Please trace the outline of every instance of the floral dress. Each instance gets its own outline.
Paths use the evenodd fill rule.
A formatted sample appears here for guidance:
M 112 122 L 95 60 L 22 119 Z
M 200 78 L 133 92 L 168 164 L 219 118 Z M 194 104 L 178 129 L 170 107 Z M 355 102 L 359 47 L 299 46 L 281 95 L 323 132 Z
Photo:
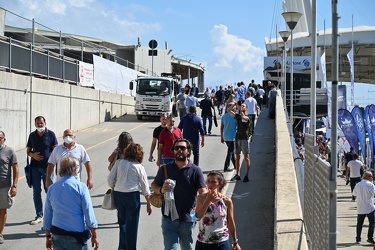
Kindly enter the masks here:
M 205 214 L 199 222 L 199 226 L 198 241 L 207 244 L 213 244 L 226 241 L 229 239 L 229 231 L 227 225 L 227 208 L 225 204 L 223 198 L 218 201 L 210 204 Z

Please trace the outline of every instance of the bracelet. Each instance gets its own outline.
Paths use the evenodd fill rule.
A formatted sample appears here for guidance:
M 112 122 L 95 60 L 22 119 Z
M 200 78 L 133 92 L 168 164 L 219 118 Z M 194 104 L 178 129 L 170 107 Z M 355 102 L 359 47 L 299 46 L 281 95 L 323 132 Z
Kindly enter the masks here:
M 237 245 L 238 243 L 238 238 L 233 241 L 233 246 Z
M 164 194 L 162 191 L 162 186 L 159 191 L 160 191 L 160 194 Z
M 45 235 L 46 238 L 51 238 L 52 236 L 50 233 L 49 235 Z

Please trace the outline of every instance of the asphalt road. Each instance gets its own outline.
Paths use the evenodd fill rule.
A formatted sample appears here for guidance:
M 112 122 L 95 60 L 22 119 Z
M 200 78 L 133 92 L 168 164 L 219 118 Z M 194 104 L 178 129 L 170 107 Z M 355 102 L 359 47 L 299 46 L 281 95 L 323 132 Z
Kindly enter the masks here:
M 243 249 L 273 249 L 274 205 L 274 175 L 275 161 L 274 138 L 274 122 L 266 118 L 266 111 L 265 107 L 257 123 L 251 146 L 251 157 L 250 182 L 246 183 L 229 181 L 234 172 L 225 173 L 228 184 L 225 190 L 227 195 L 232 197 L 235 208 L 235 219 L 237 227 L 239 242 Z M 139 143 L 144 147 L 145 155 L 143 165 L 145 166 L 150 184 L 158 170 L 155 162 L 147 162 L 153 129 L 159 125 L 159 119 L 144 118 L 141 122 L 137 120 L 135 115 L 127 115 L 108 122 L 76 132 L 76 141 L 86 147 L 93 166 L 94 188 L 90 191 L 95 212 L 99 225 L 98 231 L 100 243 L 100 249 L 117 249 L 118 241 L 118 229 L 116 211 L 109 211 L 101 209 L 103 195 L 108 188 L 107 182 L 108 166 L 107 158 L 116 147 L 118 135 L 123 131 L 130 132 L 135 142 Z M 8 210 L 8 218 L 4 232 L 5 243 L 0 245 L 0 249 L 45 249 L 45 241 L 44 234 L 41 230 L 42 225 L 29 225 L 30 221 L 34 219 L 35 213 L 32 198 L 32 190 L 27 187 L 23 170 L 26 160 L 25 149 L 17 152 L 19 162 L 20 176 L 18 192 L 14 206 Z M 161 230 L 161 210 L 154 207 L 151 215 L 147 216 L 145 203 L 143 203 L 141 211 L 138 236 L 138 249 L 163 249 L 163 240 Z M 204 146 L 201 150 L 200 166 L 205 174 L 211 170 L 222 170 L 226 152 L 226 145 L 220 143 L 220 136 L 219 127 L 213 127 L 212 135 L 206 137 Z M 83 170 L 82 180 L 86 181 L 86 174 Z M 12 142 L 7 140 L 7 145 L 12 146 Z M 177 126 L 180 118 L 176 118 Z M 62 138 L 57 139 L 62 143 Z M 220 116 L 218 122 L 220 127 Z

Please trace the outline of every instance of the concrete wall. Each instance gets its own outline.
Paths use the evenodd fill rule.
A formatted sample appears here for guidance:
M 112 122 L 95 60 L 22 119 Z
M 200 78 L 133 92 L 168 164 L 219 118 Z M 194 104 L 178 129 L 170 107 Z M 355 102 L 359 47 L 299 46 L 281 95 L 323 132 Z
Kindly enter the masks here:
M 303 216 L 298 189 L 298 185 L 296 177 L 296 173 L 293 160 L 293 154 L 290 139 L 290 134 L 288 128 L 282 100 L 281 96 L 278 96 L 276 106 L 276 116 L 275 120 L 276 132 L 276 175 L 275 184 L 276 188 L 275 199 L 275 240 L 274 249 L 308 249 L 307 241 L 305 231 L 304 229 Z
M 25 148 L 29 133 L 35 129 L 34 120 L 36 116 L 41 115 L 46 118 L 47 126 L 53 130 L 59 138 L 65 129 L 70 128 L 76 131 L 98 124 L 134 111 L 134 97 L 101 91 L 60 82 L 32 77 L 8 72 L 0 71 L 0 129 L 6 133 L 7 140 L 6 144 L 17 150 Z

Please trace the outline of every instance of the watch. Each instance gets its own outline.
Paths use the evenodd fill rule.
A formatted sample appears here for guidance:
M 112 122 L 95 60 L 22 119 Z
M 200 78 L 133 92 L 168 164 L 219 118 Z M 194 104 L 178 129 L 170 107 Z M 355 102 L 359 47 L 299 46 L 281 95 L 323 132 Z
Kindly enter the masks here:
M 10 187 L 13 188 L 17 188 L 17 184 L 14 184 Z

